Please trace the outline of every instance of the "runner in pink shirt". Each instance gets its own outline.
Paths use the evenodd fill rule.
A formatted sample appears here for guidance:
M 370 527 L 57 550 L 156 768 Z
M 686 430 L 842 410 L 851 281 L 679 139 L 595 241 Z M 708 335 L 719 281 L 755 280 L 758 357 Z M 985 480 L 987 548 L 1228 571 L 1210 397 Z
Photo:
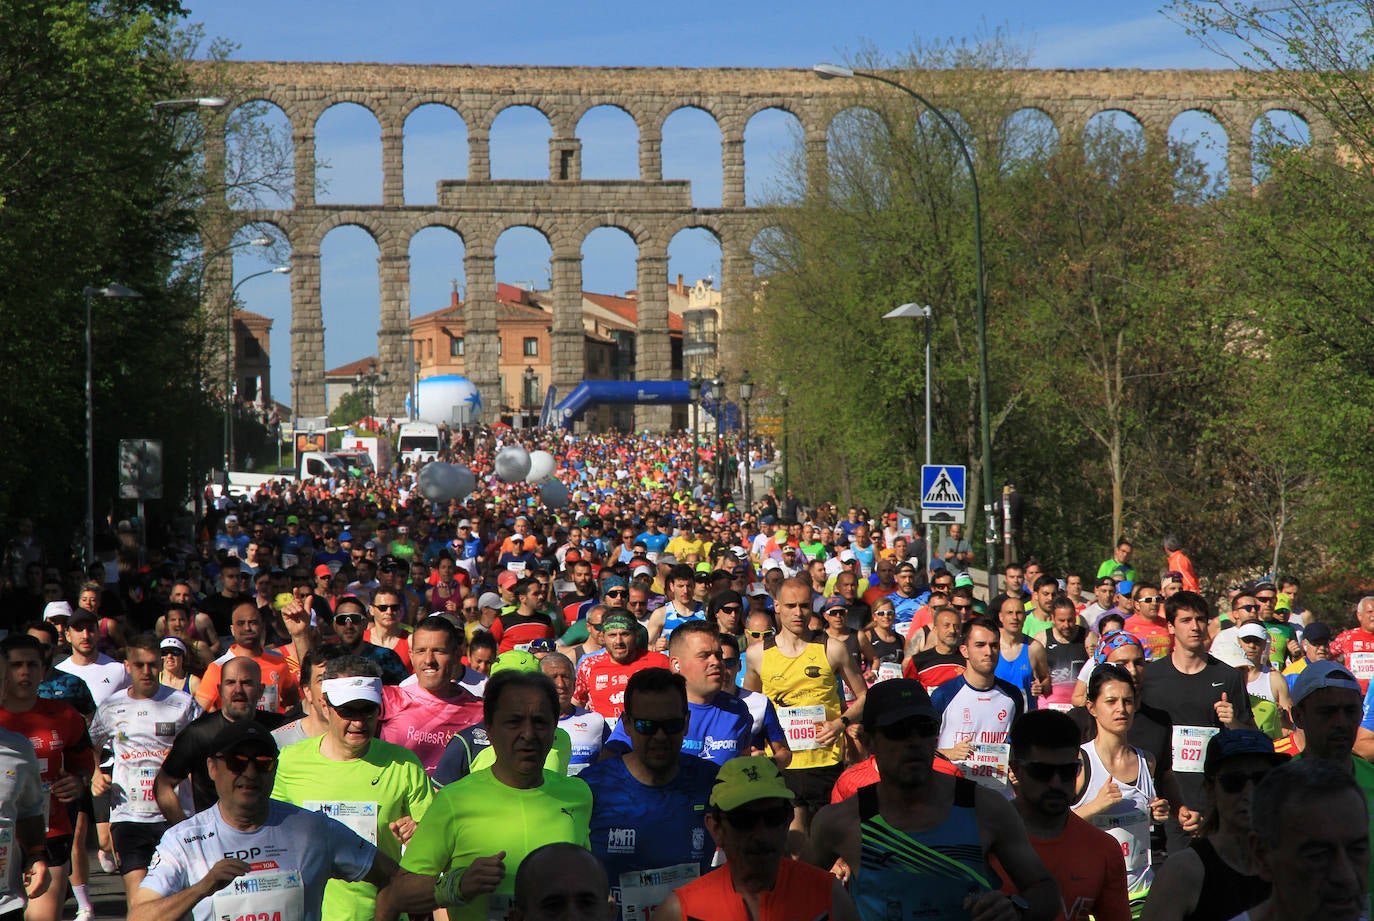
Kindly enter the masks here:
M 410 639 L 410 652 L 417 683 L 411 686 L 384 686 L 379 734 L 381 739 L 408 748 L 418 756 L 427 773 L 432 775 L 447 744 L 454 734 L 482 721 L 482 700 L 454 682 L 461 663 L 461 631 L 445 617 L 436 615 L 426 618 L 417 626 Z

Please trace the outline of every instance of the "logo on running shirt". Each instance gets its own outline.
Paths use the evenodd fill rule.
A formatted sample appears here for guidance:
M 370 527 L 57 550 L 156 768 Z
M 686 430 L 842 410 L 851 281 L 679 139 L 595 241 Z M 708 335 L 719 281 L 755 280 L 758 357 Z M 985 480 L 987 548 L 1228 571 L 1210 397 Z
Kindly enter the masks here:
M 805 675 L 810 678 L 819 678 L 821 675 L 821 669 L 817 666 L 807 666 L 804 670 Z
M 607 852 L 615 854 L 633 854 L 636 848 L 637 830 L 632 828 L 609 828 L 607 835 Z

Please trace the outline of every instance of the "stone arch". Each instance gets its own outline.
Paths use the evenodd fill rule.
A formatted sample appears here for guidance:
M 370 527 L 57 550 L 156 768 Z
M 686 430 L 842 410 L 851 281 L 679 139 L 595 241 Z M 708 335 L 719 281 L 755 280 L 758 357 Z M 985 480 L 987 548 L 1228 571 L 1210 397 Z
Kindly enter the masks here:
M 271 398 L 275 390 L 289 390 L 291 381 L 278 381 L 274 384 L 269 361 L 272 355 L 289 355 L 293 322 L 291 278 L 275 274 L 262 275 L 244 284 L 233 298 L 235 310 L 234 321 L 226 331 L 232 338 L 234 361 L 231 375 L 235 392 L 248 402 L 263 402 Z M 257 273 L 269 272 L 279 266 L 293 266 L 291 239 L 285 227 L 273 220 L 259 219 L 241 223 L 229 236 L 228 273 L 223 278 L 223 301 L 228 304 L 234 285 Z M 268 318 L 271 324 L 264 344 L 256 334 L 259 321 L 239 315 L 240 310 Z M 260 235 L 274 241 L 267 248 L 242 244 Z
M 619 212 L 608 212 L 588 217 L 567 229 L 566 236 L 570 242 L 575 242 L 579 250 L 585 242 L 588 235 L 601 228 L 609 228 L 620 230 L 630 238 L 638 249 L 654 238 L 641 217 Z
M 1051 156 L 1060 144 L 1060 132 L 1054 116 L 1040 106 L 1024 106 L 1009 113 L 1000 123 L 998 153 L 1001 167 L 1005 170 L 1013 168 L 1017 163 L 1039 162 Z
M 229 209 L 237 211 L 263 208 L 292 209 L 295 199 L 294 148 L 294 122 L 289 111 L 265 93 L 236 103 L 224 118 L 223 174 L 226 188 L 224 198 Z M 246 119 L 257 122 L 252 129 L 245 131 L 241 125 Z
M 307 240 L 302 241 L 301 247 L 317 251 L 326 235 L 333 230 L 345 226 L 356 226 L 365 231 L 383 251 L 389 251 L 393 242 L 393 236 L 385 219 L 380 213 L 357 209 L 322 212 L 318 222 L 312 226 Z
M 578 251 L 582 265 L 582 289 L 619 296 L 638 287 L 637 269 L 640 247 L 635 235 L 628 229 L 613 223 L 602 223 L 590 229 L 582 238 Z
M 578 114 L 575 131 L 579 144 L 581 162 L 580 175 L 583 180 L 616 179 L 639 179 L 639 146 L 642 137 L 639 123 L 628 109 L 614 102 L 602 102 L 585 108 Z M 621 137 L 625 133 L 627 120 L 630 131 L 629 137 Z
M 410 107 L 403 118 L 403 152 L 404 200 L 407 205 L 436 203 L 436 182 L 443 180 L 459 180 L 468 178 L 469 143 L 467 123 L 460 112 L 446 101 L 432 100 Z
M 1195 194 L 1210 198 L 1225 193 L 1230 186 L 1229 164 L 1230 160 L 1230 134 L 1225 124 L 1215 111 L 1199 107 L 1181 111 L 1171 120 L 1167 134 L 1170 153 L 1175 163 L 1175 174 L 1178 180 L 1180 195 Z
M 855 196 L 885 195 L 889 179 L 868 154 L 873 144 L 891 145 L 892 127 L 879 111 L 867 106 L 851 105 L 839 110 L 828 120 L 826 130 L 826 159 L 825 166 L 829 193 L 834 201 L 843 201 Z
M 1131 110 L 1120 107 L 1112 107 L 1103 109 L 1093 114 L 1085 124 L 1084 138 L 1085 148 L 1094 141 L 1113 137 L 1120 143 L 1141 153 L 1145 152 L 1147 140 L 1145 122 L 1141 117 Z
M 534 289 L 541 290 L 551 282 L 551 271 L 548 265 L 557 251 L 554 242 L 556 235 L 535 216 L 529 214 L 526 219 L 512 218 L 495 232 L 492 251 L 496 263 L 497 281 L 508 284 L 534 282 Z M 513 242 L 530 233 L 542 238 L 548 256 L 542 259 L 524 254 L 520 254 L 520 261 L 515 271 L 511 270 L 513 255 L 509 252 Z M 536 242 L 530 237 L 531 244 Z
M 1295 107 L 1277 105 L 1266 109 L 1256 117 L 1250 128 L 1249 137 L 1252 163 L 1251 168 L 1252 181 L 1257 185 L 1264 181 L 1269 175 L 1272 159 L 1286 149 L 1311 146 L 1313 138 L 1311 121 Z
M 367 99 L 360 94 L 341 93 L 321 111 L 314 124 L 315 149 L 320 161 L 316 171 L 315 199 L 322 204 L 380 204 L 383 200 L 383 168 L 382 123 Z M 369 139 L 362 143 L 364 135 Z
M 408 316 L 412 317 L 442 309 L 450 303 L 450 292 L 456 292 L 460 300 L 464 299 L 466 284 L 466 270 L 464 262 L 467 248 L 462 234 L 454 227 L 434 221 L 428 221 L 408 235 L 406 253 L 409 281 L 409 295 Z
M 364 356 L 355 353 L 360 345 L 349 340 L 346 330 L 360 328 L 374 330 L 383 325 L 384 302 L 379 264 L 388 249 L 366 225 L 357 221 L 340 221 L 321 234 L 319 245 L 320 320 L 323 333 L 324 370 Z M 331 336 L 328 332 L 331 327 L 337 332 Z
M 719 207 L 723 201 L 725 177 L 723 163 L 724 138 L 719 118 L 700 99 L 682 99 L 660 122 L 660 134 L 662 139 L 663 179 L 688 179 L 691 183 L 692 203 L 694 207 Z
M 807 178 L 804 151 L 804 131 L 801 120 L 785 105 L 757 106 L 746 120 L 744 130 L 745 206 L 753 206 L 772 201 L 795 200 L 803 197 Z
M 537 100 L 519 102 L 513 101 L 494 112 L 488 130 L 488 140 L 492 179 L 549 180 L 549 142 L 554 136 L 553 121 Z

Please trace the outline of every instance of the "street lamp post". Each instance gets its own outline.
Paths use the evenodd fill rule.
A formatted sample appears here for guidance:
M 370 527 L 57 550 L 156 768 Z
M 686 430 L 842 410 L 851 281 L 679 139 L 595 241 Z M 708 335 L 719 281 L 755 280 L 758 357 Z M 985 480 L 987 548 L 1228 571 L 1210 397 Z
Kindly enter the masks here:
M 233 324 L 237 291 L 245 283 L 256 278 L 271 274 L 288 274 L 291 270 L 290 265 L 282 265 L 250 274 L 233 286 L 226 310 L 225 369 L 224 423 L 223 427 L 224 447 L 223 463 L 226 485 L 228 481 L 228 473 L 233 464 L 233 383 L 235 360 L 235 344 L 233 334 Z M 256 240 L 252 245 L 258 245 Z
M 298 447 L 299 410 L 300 388 L 300 380 L 302 373 L 302 367 L 299 363 L 293 366 L 292 422 L 292 429 L 291 433 L 292 445 L 293 468 L 299 468 L 299 461 L 297 453 Z
M 739 387 L 740 396 L 744 412 L 744 438 L 742 462 L 744 471 L 743 480 L 743 489 L 746 513 L 753 508 L 753 501 L 751 461 L 750 403 L 753 393 L 754 385 L 747 370 L 742 375 Z
M 529 427 L 529 419 L 533 402 L 532 397 L 536 376 L 532 366 L 527 366 L 522 377 L 522 397 L 521 404 L 522 422 L 525 427 Z
M 725 400 L 725 382 L 719 371 L 712 382 L 712 393 L 716 409 L 715 456 L 714 460 L 715 476 L 715 486 L 714 490 L 717 509 L 724 509 L 724 468 L 723 445 L 723 431 Z
M 981 202 L 976 169 L 970 152 L 958 129 L 942 111 L 922 95 L 900 83 L 876 73 L 855 70 L 839 65 L 823 63 L 814 66 L 812 70 L 824 79 L 841 78 L 862 78 L 885 84 L 907 95 L 928 110 L 941 122 L 954 138 L 968 171 L 973 199 L 976 284 L 977 341 L 979 356 L 980 427 L 982 456 L 983 503 L 987 526 L 985 539 L 987 555 L 989 594 L 996 592 L 996 521 L 993 513 L 992 464 L 986 310 Z
M 700 481 L 699 421 L 699 413 L 703 382 L 699 373 L 689 380 L 688 385 L 693 414 L 692 425 L 693 471 L 692 489 L 694 493 Z
M 782 400 L 782 448 L 781 461 L 784 496 L 789 488 L 789 464 L 788 459 L 789 445 L 788 413 L 791 403 L 787 392 L 784 388 L 781 392 Z
M 932 307 L 909 303 L 904 304 L 884 315 L 883 319 L 906 318 L 924 318 L 925 322 L 925 417 L 924 421 L 925 455 L 925 465 L 932 465 L 931 412 L 932 408 L 931 395 L 931 341 Z
M 139 292 L 118 284 L 112 284 L 100 288 L 88 286 L 83 289 L 85 308 L 85 350 L 86 482 L 85 561 L 88 566 L 94 559 L 94 496 L 93 373 L 92 298 L 96 296 L 107 298 L 135 299 L 143 297 Z

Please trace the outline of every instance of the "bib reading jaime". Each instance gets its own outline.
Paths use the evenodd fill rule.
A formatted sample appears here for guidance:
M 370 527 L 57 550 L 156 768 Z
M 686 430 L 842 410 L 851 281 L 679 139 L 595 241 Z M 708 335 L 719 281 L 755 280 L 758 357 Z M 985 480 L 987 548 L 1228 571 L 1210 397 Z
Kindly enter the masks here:
M 825 721 L 825 707 L 821 705 L 786 707 L 777 708 L 777 715 L 785 731 L 789 747 L 793 751 L 815 750 L 821 747 L 817 741 L 816 737 L 820 727 Z
M 629 871 L 619 874 L 621 914 L 623 921 L 650 921 L 654 909 L 675 889 L 698 878 L 700 871 L 697 863 L 683 863 L 663 868 L 640 871 Z
M 1211 727 L 1175 725 L 1172 731 L 1172 750 L 1173 768 L 1174 772 L 1195 773 L 1202 773 L 1204 768 L 1204 757 L 1206 745 L 1210 739 L 1221 730 Z
M 235 879 L 212 898 L 212 910 L 215 921 L 304 921 L 304 890 L 299 871 L 295 869 L 253 871 Z
M 307 800 L 302 803 L 303 808 L 322 813 L 344 824 L 375 847 L 377 843 L 378 803 L 362 801 L 325 801 Z

